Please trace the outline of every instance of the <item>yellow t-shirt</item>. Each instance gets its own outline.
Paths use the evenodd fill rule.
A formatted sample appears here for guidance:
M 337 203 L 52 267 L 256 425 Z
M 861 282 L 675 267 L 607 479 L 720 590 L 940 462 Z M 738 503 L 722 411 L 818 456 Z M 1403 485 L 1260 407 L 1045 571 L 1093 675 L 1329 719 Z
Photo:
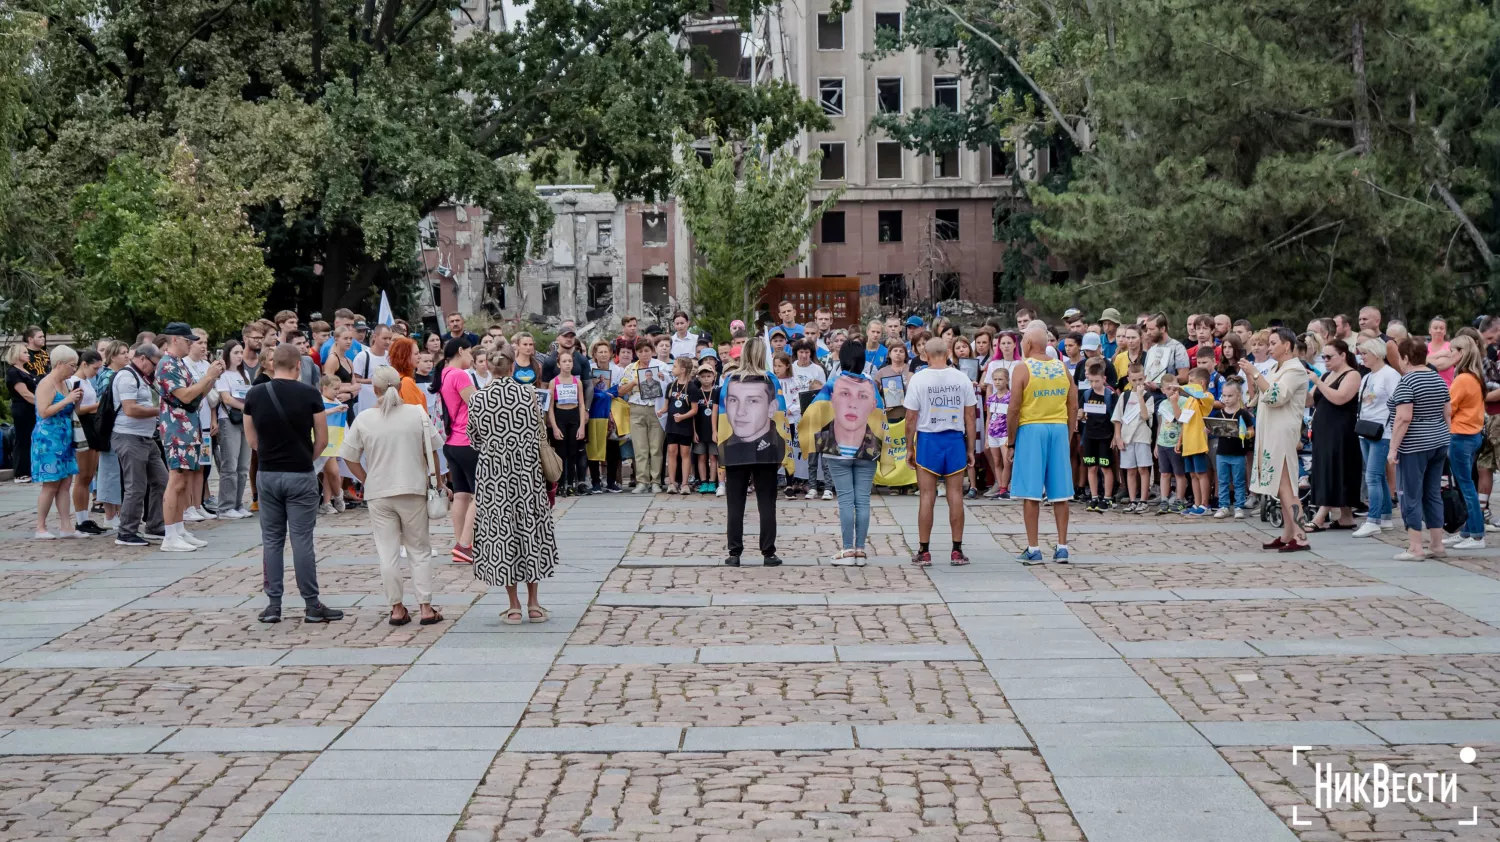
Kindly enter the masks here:
M 1028 368 L 1029 378 L 1025 391 L 1020 397 L 1022 404 L 1020 412 L 1019 426 L 1042 423 L 1067 424 L 1067 401 L 1071 379 L 1062 361 L 1026 359 L 1022 362 Z
M 1188 410 L 1192 413 L 1188 420 L 1182 423 L 1181 434 L 1182 455 L 1187 456 L 1207 453 L 1208 447 L 1204 418 L 1214 409 L 1212 394 L 1204 391 L 1195 385 L 1190 385 L 1182 390 L 1179 400 L 1179 420 Z

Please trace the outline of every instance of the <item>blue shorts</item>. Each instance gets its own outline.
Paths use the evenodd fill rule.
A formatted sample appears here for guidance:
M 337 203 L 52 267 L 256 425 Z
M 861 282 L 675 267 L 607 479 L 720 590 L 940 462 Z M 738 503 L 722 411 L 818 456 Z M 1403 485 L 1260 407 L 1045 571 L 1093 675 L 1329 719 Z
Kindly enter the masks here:
M 1206 452 L 1183 457 L 1183 461 L 1185 470 L 1187 474 L 1204 473 L 1208 472 L 1208 455 Z
M 1039 501 L 1044 498 L 1053 503 L 1071 500 L 1074 492 L 1068 428 L 1066 424 L 1028 424 L 1020 427 L 1016 435 L 1010 490 L 1012 498 Z
M 918 467 L 940 477 L 944 477 L 963 472 L 967 469 L 968 463 L 965 432 L 950 430 L 936 433 L 919 432 L 916 441 L 916 459 Z

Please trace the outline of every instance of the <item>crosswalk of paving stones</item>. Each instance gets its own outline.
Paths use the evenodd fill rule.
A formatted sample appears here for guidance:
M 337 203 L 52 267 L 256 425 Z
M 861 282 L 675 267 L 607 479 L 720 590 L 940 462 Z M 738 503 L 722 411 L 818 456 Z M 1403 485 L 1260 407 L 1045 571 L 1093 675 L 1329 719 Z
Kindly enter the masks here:
M 876 497 L 869 567 L 835 567 L 837 503 L 791 500 L 778 505 L 784 568 L 722 568 L 723 501 L 708 497 L 616 496 L 563 500 L 557 511 L 562 564 L 541 590 L 552 621 L 515 627 L 499 623 L 505 594 L 485 591 L 464 568 L 442 564 L 434 576 L 443 625 L 390 627 L 363 513 L 322 518 L 317 535 L 324 600 L 349 612 L 342 624 L 304 625 L 290 600 L 285 623 L 259 625 L 259 535 L 254 521 L 210 523 L 196 530 L 211 546 L 188 556 L 117 547 L 107 540 L 25 541 L 30 489 L 0 490 L 0 779 L 0 840 L 487 840 L 1018 839 L 1176 842 L 1500 839 L 1496 799 L 1500 769 L 1500 551 L 1480 551 L 1439 563 L 1392 562 L 1389 543 L 1319 535 L 1307 557 L 1265 555 L 1261 523 L 1087 514 L 1075 521 L 1075 565 L 1023 568 L 1010 559 L 1022 536 L 1018 506 L 986 502 L 970 507 L 967 568 L 913 569 L 903 558 L 916 543 L 915 498 Z M 1311 762 L 1359 772 L 1378 762 L 1401 771 L 1457 774 L 1457 803 L 1316 808 Z

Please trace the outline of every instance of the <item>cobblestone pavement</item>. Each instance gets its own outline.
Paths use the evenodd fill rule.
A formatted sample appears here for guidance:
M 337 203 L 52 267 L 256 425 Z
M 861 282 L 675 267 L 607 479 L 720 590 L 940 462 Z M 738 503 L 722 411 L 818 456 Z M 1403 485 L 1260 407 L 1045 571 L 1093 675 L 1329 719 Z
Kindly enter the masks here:
M 219 755 L 196 753 L 157 755 L 85 755 L 0 758 L 0 838 L 8 840 L 202 840 L 206 842 L 232 842 L 241 836 L 314 759 L 314 754 L 235 753 Z
M 1290 819 L 1292 805 L 1298 805 L 1298 818 L 1311 824 L 1296 830 L 1302 842 L 1408 842 L 1412 840 L 1439 840 L 1457 842 L 1500 839 L 1496 797 L 1500 789 L 1500 774 L 1493 747 L 1472 765 L 1460 762 L 1457 747 L 1442 745 L 1395 745 L 1387 747 L 1318 748 L 1302 753 L 1297 766 L 1291 765 L 1291 753 L 1283 747 L 1223 749 L 1222 755 L 1268 805 L 1284 818 Z M 1327 764 L 1336 771 L 1370 774 L 1375 763 L 1386 764 L 1393 773 L 1410 774 L 1447 773 L 1457 775 L 1457 803 L 1433 803 L 1424 797 L 1419 803 L 1388 803 L 1377 809 L 1369 804 L 1341 804 L 1324 811 L 1315 810 L 1314 764 Z M 1464 828 L 1457 823 L 1472 818 L 1471 808 L 1478 806 L 1478 825 Z M 1425 777 L 1418 789 L 1425 797 Z
M 1306 562 L 1260 563 L 1188 563 L 1160 565 L 1120 564 L 1097 564 L 1082 566 L 1050 566 L 1030 568 L 1035 576 L 1053 590 L 1066 592 L 1094 590 L 1200 588 L 1273 588 L 1355 586 L 1378 584 L 1379 580 L 1334 563 Z
M 429 644 L 438 640 L 445 628 L 412 624 L 398 628 L 387 625 L 388 613 L 382 608 L 350 608 L 339 623 L 305 624 L 298 619 L 302 609 L 290 604 L 284 606 L 284 622 L 272 625 L 258 622 L 255 615 L 259 608 L 224 610 L 125 610 L 110 613 L 56 639 L 42 648 L 50 650 L 213 650 L 280 649 L 300 647 L 333 647 L 344 648 L 399 647 Z M 445 606 L 443 612 L 450 621 L 459 618 L 465 609 L 461 606 Z
M 1021 839 L 1080 840 L 1084 838 L 1041 760 L 1032 751 L 902 751 L 766 752 L 745 751 L 722 754 L 528 755 L 501 753 L 476 792 L 453 838 L 454 842 L 569 837 L 580 828 L 620 840 L 685 839 L 719 842 L 747 839 Z
M 353 724 L 405 672 L 405 667 L 349 666 L 287 667 L 273 668 L 238 667 L 7 670 L 0 672 L 0 727 L 105 727 L 129 725 L 230 726 Z
M 1384 636 L 1409 637 L 1460 637 L 1496 635 L 1499 630 L 1432 599 L 1375 597 L 1331 600 L 1260 600 L 1071 604 L 1070 609 L 1104 640 L 1133 641 L 1192 640 L 1265 640 L 1310 638 Z
M 600 590 L 605 593 L 698 594 L 729 594 L 932 593 L 933 586 L 925 571 L 911 567 L 820 567 L 742 568 L 737 570 L 720 567 L 696 568 L 619 568 L 611 572 Z
M 1443 656 L 1340 656 L 1243 659 L 1181 659 L 1131 660 L 1131 667 L 1186 719 L 1216 721 L 1500 719 L 1500 655 L 1447 655 Z
M 945 605 L 904 605 L 896 606 L 851 606 L 800 608 L 769 606 L 736 606 L 709 608 L 675 608 L 591 607 L 569 639 L 570 644 L 694 646 L 736 644 L 821 644 L 844 645 L 867 643 L 964 643 L 965 639 Z
M 996 684 L 979 662 L 916 662 L 887 664 L 795 664 L 554 666 L 532 700 L 522 726 L 553 726 L 623 724 L 655 726 L 914 723 L 943 724 L 1015 721 Z
M 389 626 L 366 512 L 320 517 L 316 538 L 324 598 L 348 614 L 333 625 L 305 625 L 290 570 L 283 623 L 262 625 L 259 522 L 222 520 L 193 527 L 211 546 L 193 555 L 115 547 L 111 540 L 28 541 L 35 489 L 0 486 L 0 840 L 141 840 L 181 842 L 580 840 L 659 842 L 790 840 L 1060 840 L 1186 842 L 1500 840 L 1494 761 L 1500 738 L 1500 549 L 1416 564 L 1394 563 L 1389 545 L 1333 533 L 1313 538 L 1313 552 L 1294 559 L 1259 552 L 1268 533 L 1258 520 L 1210 521 L 1074 512 L 1073 565 L 1017 566 L 1021 506 L 970 500 L 965 540 L 972 566 L 917 569 L 904 562 L 916 533 L 916 497 L 875 496 L 870 567 L 828 566 L 839 545 L 836 502 L 778 500 L 780 568 L 723 568 L 725 501 L 711 496 L 617 495 L 558 500 L 559 566 L 540 587 L 549 622 L 506 627 L 498 617 L 507 599 L 477 583 L 470 568 L 443 563 L 452 527 L 434 521 L 435 588 L 446 622 Z M 1310 761 L 1458 772 L 1463 805 L 1351 806 L 1299 814 L 1315 823 L 1292 828 L 1289 808 L 1313 801 Z M 1480 807 L 1479 827 L 1459 829 L 1463 806 Z M 948 546 L 941 504 L 933 546 Z M 1315 747 L 1291 767 L 1291 745 Z M 1479 752 L 1472 766 L 1457 759 L 1466 744 Z

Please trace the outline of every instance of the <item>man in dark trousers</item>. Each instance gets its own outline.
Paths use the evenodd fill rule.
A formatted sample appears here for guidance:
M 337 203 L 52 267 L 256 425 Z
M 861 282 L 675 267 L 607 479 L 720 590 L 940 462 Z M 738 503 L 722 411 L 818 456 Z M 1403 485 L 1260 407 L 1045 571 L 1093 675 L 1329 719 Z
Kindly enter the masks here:
M 313 463 L 314 455 L 323 451 L 329 438 L 322 398 L 318 390 L 299 381 L 302 355 L 294 345 L 284 342 L 271 354 L 272 376 L 269 381 L 253 387 L 245 398 L 244 429 L 249 445 L 259 453 L 259 487 L 265 592 L 269 603 L 259 616 L 260 622 L 280 622 L 284 577 L 284 544 L 290 532 L 296 581 L 305 605 L 305 622 L 326 622 L 343 618 L 343 612 L 326 607 L 320 602 L 316 573 L 314 533 L 320 494 Z

